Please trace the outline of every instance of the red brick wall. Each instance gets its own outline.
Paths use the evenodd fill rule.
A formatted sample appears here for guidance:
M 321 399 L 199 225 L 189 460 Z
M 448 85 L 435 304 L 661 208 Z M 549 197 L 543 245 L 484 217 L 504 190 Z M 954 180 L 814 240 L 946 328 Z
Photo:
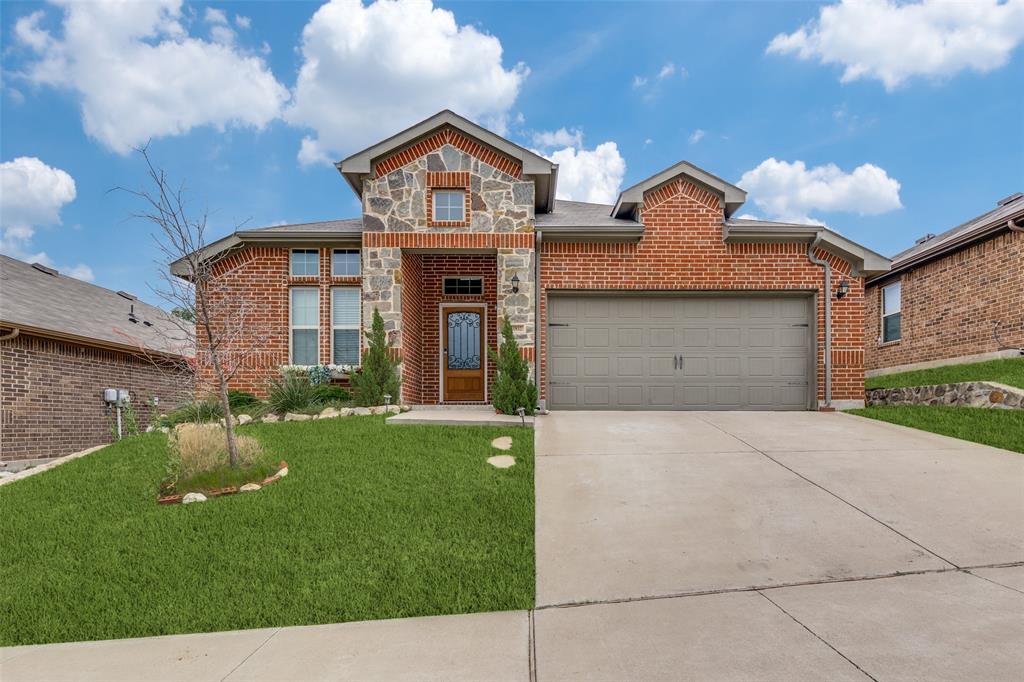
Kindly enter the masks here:
M 435 404 L 439 402 L 440 392 L 440 303 L 486 303 L 486 346 L 497 350 L 497 316 L 496 301 L 497 279 L 497 263 L 494 255 L 442 254 L 422 254 L 422 327 L 420 349 L 422 356 L 422 383 L 421 400 L 423 404 Z M 444 295 L 443 290 L 443 278 L 453 276 L 483 277 L 483 295 Z M 487 360 L 487 393 L 494 378 L 494 365 Z M 406 304 L 403 300 L 403 311 Z
M 543 243 L 541 260 L 542 300 L 542 337 L 546 336 L 546 294 L 551 289 L 685 290 L 690 291 L 793 290 L 820 291 L 824 280 L 822 269 L 808 261 L 804 244 L 725 244 L 722 240 L 722 210 L 716 196 L 682 180 L 677 180 L 646 196 L 642 220 L 646 226 L 644 238 L 637 244 L 593 244 Z M 818 257 L 828 257 L 833 267 L 833 287 L 844 277 L 850 284 L 850 292 L 843 300 L 833 300 L 833 399 L 863 400 L 863 280 L 851 277 L 848 263 L 819 251 Z M 818 399 L 824 398 L 824 317 L 822 297 L 818 295 Z M 542 384 L 547 368 L 542 356 Z
M 273 376 L 279 366 L 289 363 L 289 324 L 290 288 L 294 286 L 314 286 L 320 289 L 320 313 L 319 358 L 322 365 L 331 363 L 330 289 L 335 286 L 360 286 L 360 277 L 331 277 L 331 248 L 320 248 L 320 273 L 318 277 L 290 277 L 290 250 L 286 248 L 249 246 L 229 256 L 216 265 L 216 283 L 210 290 L 214 298 L 247 302 L 246 332 L 236 346 L 246 351 L 234 360 L 239 367 L 230 386 L 265 398 L 267 392 L 267 379 Z M 198 353 L 200 383 L 196 388 L 197 393 L 208 393 L 212 385 L 213 372 L 207 355 Z M 201 352 L 207 342 L 202 327 L 197 325 L 197 341 Z M 236 311 L 239 307 L 225 304 L 223 310 Z
M 175 373 L 172 366 L 157 368 L 149 359 L 126 353 L 23 334 L 14 339 L 0 342 L 0 363 L 3 379 L 0 385 L 0 461 L 63 456 L 90 447 L 111 442 L 113 415 L 106 412 L 102 393 L 105 388 L 129 389 L 140 429 L 145 430 L 151 417 L 148 402 L 154 396 L 159 397 L 159 412 L 167 412 L 190 395 L 186 374 Z
M 943 258 L 932 261 L 868 288 L 865 309 L 866 368 L 874 369 L 997 351 L 999 347 L 993 335 L 994 322 L 1000 322 L 1000 336 L 1005 345 L 1024 346 L 1024 233 L 1007 231 Z M 880 338 L 881 286 L 898 280 L 902 281 L 902 339 L 882 345 Z
M 402 279 L 401 303 L 402 307 L 402 373 L 403 381 L 402 390 L 403 402 L 407 404 L 422 404 L 422 365 L 424 358 L 422 343 L 422 333 L 424 317 L 422 286 L 422 256 L 416 253 L 404 253 L 402 257 L 401 275 Z

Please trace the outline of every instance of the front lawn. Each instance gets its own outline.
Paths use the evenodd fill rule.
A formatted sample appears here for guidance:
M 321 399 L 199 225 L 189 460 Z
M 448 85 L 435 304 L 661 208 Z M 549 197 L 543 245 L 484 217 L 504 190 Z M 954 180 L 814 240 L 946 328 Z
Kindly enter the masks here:
M 909 387 L 953 383 L 980 381 L 990 381 L 1024 388 L 1024 358 L 1008 358 L 969 364 L 950 365 L 928 369 L 877 376 L 868 378 L 865 383 L 867 389 Z
M 861 409 L 850 410 L 850 413 L 1006 449 L 1024 453 L 1024 410 L 1009 410 L 943 406 L 915 406 L 874 406 Z
M 155 501 L 166 466 L 166 436 L 155 433 L 132 438 L 42 474 L 0 488 L 0 614 L 0 645 L 116 638 L 428 615 L 532 608 L 534 601 L 534 561 L 533 432 L 518 428 L 384 425 L 380 416 L 245 426 L 239 432 L 255 435 L 275 458 L 288 461 L 290 475 L 265 489 L 189 505 L 158 506 Z M 502 471 L 484 461 L 495 453 L 489 442 L 500 435 L 512 435 L 516 466 Z

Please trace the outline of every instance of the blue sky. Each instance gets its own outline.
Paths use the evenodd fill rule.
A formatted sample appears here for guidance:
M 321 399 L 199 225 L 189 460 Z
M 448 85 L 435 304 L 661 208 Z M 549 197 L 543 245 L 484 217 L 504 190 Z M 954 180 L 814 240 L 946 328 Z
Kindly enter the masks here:
M 1024 0 L 942 5 L 873 1 L 856 4 L 778 3 L 422 3 L 186 2 L 163 0 L 114 9 L 106 4 L 2 3 L 1 225 L 3 251 L 22 258 L 36 257 L 105 286 L 133 291 L 147 298 L 159 272 L 149 226 L 130 217 L 138 202 L 110 188 L 143 186 L 143 165 L 131 147 L 151 138 L 150 154 L 173 178 L 186 182 L 195 205 L 211 209 L 211 239 L 237 228 L 357 216 L 359 203 L 330 164 L 442 108 L 451 107 L 560 162 L 564 198 L 610 201 L 619 190 L 683 158 L 751 191 L 742 213 L 764 218 L 821 221 L 886 256 L 993 207 L 998 199 L 1024 188 L 1024 118 L 1022 112 Z

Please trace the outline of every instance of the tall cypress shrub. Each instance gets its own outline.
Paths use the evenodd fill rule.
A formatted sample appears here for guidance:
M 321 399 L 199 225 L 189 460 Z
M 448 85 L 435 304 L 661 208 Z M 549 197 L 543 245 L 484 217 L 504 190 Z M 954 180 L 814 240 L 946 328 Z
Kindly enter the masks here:
M 524 408 L 527 415 L 533 415 L 536 407 L 538 394 L 536 385 L 529 379 L 529 363 L 519 354 L 519 346 L 515 339 L 511 323 L 505 318 L 501 330 L 502 341 L 498 352 L 488 349 L 491 360 L 496 365 L 496 377 L 491 389 L 492 405 L 504 414 L 516 414 L 519 407 Z
M 367 350 L 363 357 L 360 371 L 351 373 L 351 381 L 355 394 L 355 402 L 361 406 L 384 405 L 384 394 L 392 395 L 392 404 L 398 404 L 400 400 L 399 395 L 400 381 L 397 371 L 398 362 L 394 358 L 391 352 L 391 346 L 384 328 L 384 322 L 377 308 L 374 308 L 371 329 L 365 333 L 367 338 Z

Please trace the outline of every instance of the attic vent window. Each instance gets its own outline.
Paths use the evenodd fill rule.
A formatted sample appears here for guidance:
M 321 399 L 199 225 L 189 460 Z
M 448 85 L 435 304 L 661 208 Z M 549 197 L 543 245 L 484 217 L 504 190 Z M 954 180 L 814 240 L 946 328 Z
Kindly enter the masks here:
M 33 268 L 39 271 L 52 276 L 57 276 L 59 273 L 59 271 L 53 268 L 44 265 L 37 262 L 32 264 Z
M 929 233 L 916 240 L 915 244 L 919 245 L 934 239 L 936 235 L 932 233 Z
M 136 296 L 128 292 L 119 289 L 116 293 L 120 296 L 124 298 L 132 301 L 137 300 Z

